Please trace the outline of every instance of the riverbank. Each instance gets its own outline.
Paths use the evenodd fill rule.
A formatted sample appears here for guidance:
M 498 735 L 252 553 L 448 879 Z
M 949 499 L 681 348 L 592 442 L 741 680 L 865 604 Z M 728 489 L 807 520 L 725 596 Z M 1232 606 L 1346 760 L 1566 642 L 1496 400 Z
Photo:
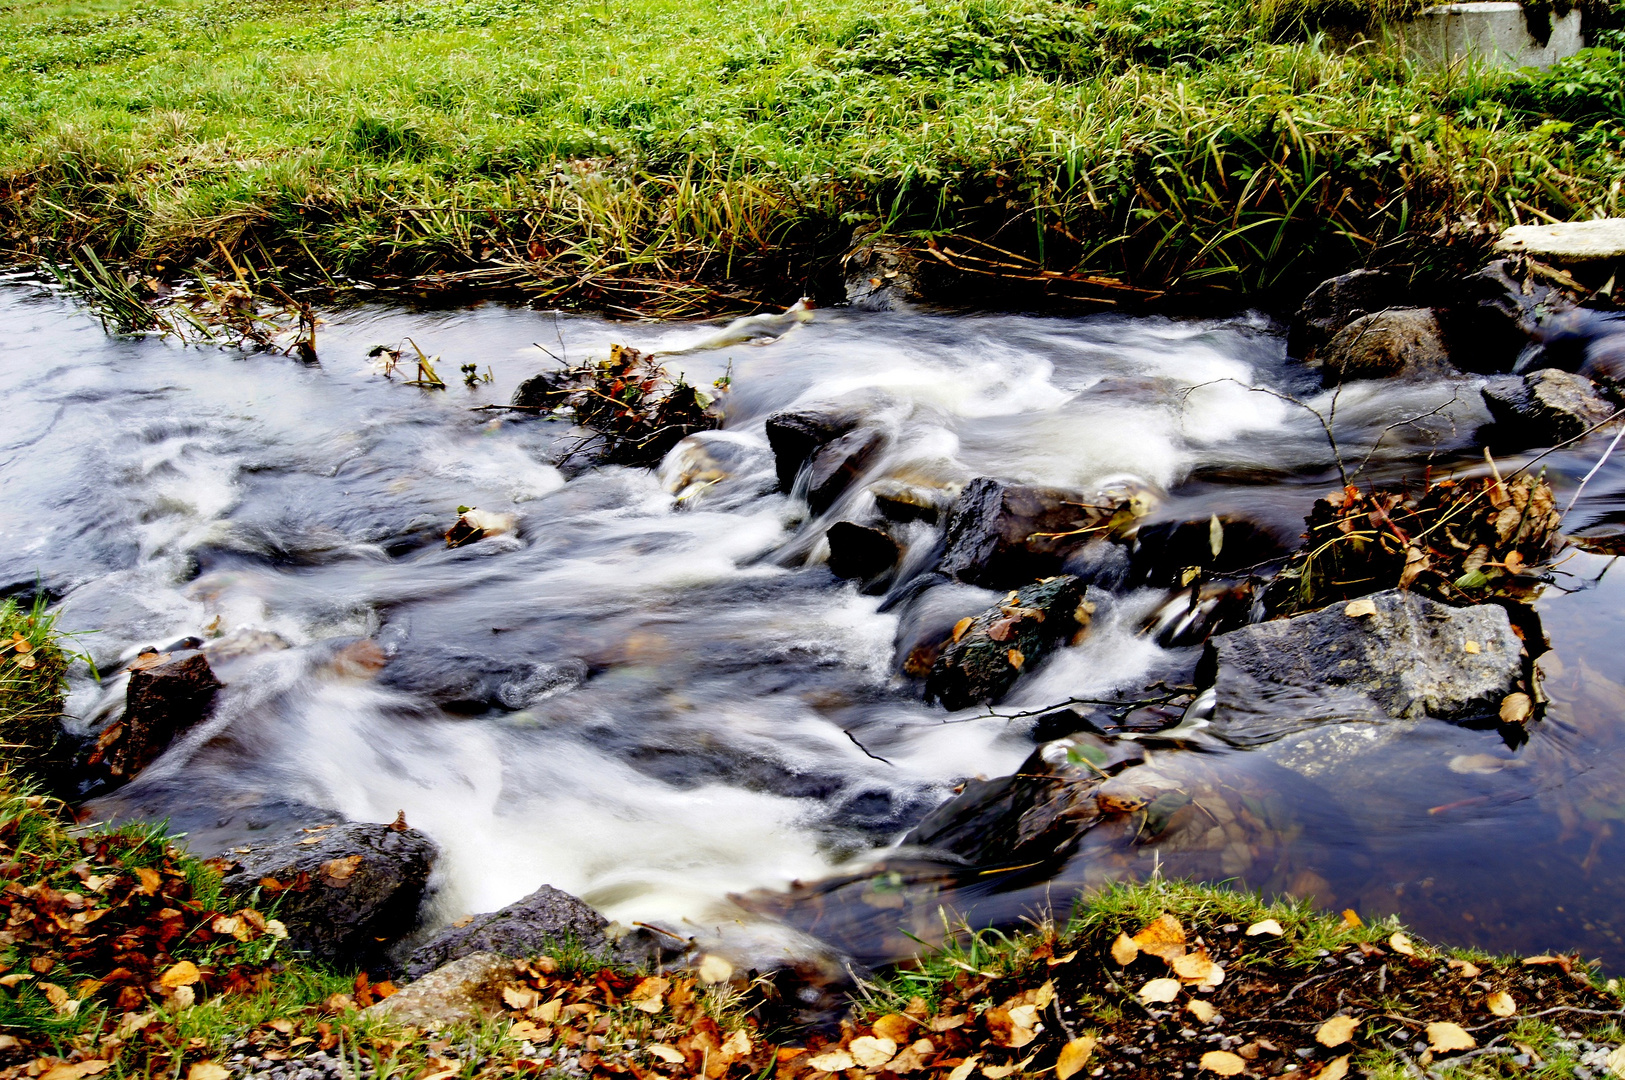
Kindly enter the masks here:
M 136 293 L 163 291 L 194 269 L 228 279 L 261 276 L 278 286 L 354 284 L 521 290 L 550 304 L 672 317 L 840 292 L 840 260 L 858 226 L 914 236 L 927 263 L 971 284 L 963 293 L 1134 305 L 1195 293 L 1253 297 L 1294 291 L 1357 264 L 1403 263 L 1419 274 L 1471 262 L 1494 226 L 1625 213 L 1618 9 L 1591 11 L 1597 48 L 1546 73 L 1424 69 L 1375 44 L 1347 45 L 1359 9 L 1240 0 L 1112 0 L 1080 9 L 1040 0 L 999 0 L 877 9 L 842 0 L 762 5 L 645 0 L 613 6 L 579 0 L 538 10 L 500 0 L 302 4 L 184 0 L 157 6 L 119 0 L 91 11 L 60 2 L 13 10 L 0 34 L 0 224 L 7 262 L 49 260 L 95 280 L 95 259 L 131 272 Z

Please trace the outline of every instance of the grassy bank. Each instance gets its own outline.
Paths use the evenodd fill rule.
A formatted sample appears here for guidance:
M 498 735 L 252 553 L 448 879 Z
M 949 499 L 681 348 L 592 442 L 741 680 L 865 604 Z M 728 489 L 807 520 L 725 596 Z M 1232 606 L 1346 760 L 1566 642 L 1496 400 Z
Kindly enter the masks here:
M 560 301 L 669 315 L 797 292 L 826 275 L 856 222 L 938 236 L 946 260 L 1064 273 L 1056 288 L 1109 299 L 1131 295 L 1088 276 L 1159 290 L 1286 288 L 1373 257 L 1411 258 L 1430 234 L 1472 241 L 1469 223 L 1625 214 L 1625 61 L 1614 47 L 1593 51 L 1547 75 L 1420 71 L 1374 44 L 1347 47 L 1365 5 L 1275 0 L 944 0 L 927 4 L 846 0 L 566 0 L 543 6 L 512 0 L 34 0 L 9 6 L 0 33 L 0 230 L 10 259 L 69 258 L 83 247 L 158 279 L 204 259 L 214 271 L 299 271 L 314 279 L 415 277 L 527 288 Z

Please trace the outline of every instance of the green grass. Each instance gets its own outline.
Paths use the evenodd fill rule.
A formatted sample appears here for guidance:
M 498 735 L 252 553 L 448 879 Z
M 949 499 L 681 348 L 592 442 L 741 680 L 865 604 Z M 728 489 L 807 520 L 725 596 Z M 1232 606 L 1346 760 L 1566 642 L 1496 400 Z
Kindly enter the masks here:
M 48 612 L 43 594 L 25 608 L 10 597 L 0 603 L 0 756 L 23 770 L 37 770 L 50 762 L 57 743 L 58 722 L 65 691 L 65 677 L 71 656 L 64 652 L 55 629 L 56 613 Z
M 203 259 L 262 272 L 298 267 L 316 279 L 455 272 L 471 283 L 520 285 L 560 299 L 670 313 L 716 302 L 709 285 L 731 280 L 791 296 L 839 251 L 852 224 L 878 219 L 893 231 L 977 238 L 1059 271 L 1112 276 L 1147 288 L 1265 290 L 1345 267 L 1468 218 L 1482 222 L 1620 214 L 1625 163 L 1617 52 L 1603 49 L 1555 78 L 1418 70 L 1378 47 L 1336 48 L 1313 27 L 1391 15 L 1389 0 L 1337 9 L 1304 0 L 947 0 L 859 3 L 855 0 L 561 0 L 545 5 L 522 0 L 33 0 L 8 7 L 0 33 L 0 238 L 16 261 L 45 255 L 65 263 L 85 245 L 109 262 L 162 276 Z

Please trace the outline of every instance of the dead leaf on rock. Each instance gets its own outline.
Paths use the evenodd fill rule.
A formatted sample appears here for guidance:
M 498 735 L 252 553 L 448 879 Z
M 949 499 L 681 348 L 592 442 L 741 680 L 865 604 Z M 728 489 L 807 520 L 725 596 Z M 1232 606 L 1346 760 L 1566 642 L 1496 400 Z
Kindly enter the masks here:
M 1494 1015 L 1500 1017 L 1511 1017 L 1517 1012 L 1517 1005 L 1515 999 L 1505 991 L 1498 991 L 1486 997 L 1486 1007 Z
M 1202 1056 L 1199 1064 L 1201 1070 L 1212 1072 L 1221 1076 L 1236 1076 L 1245 1071 L 1247 1062 L 1236 1054 L 1225 1051 L 1209 1051 Z
M 1058 1080 L 1066 1080 L 1081 1070 L 1089 1059 L 1096 1045 L 1096 1038 L 1087 1035 L 1070 1041 L 1061 1050 L 1055 1066 L 1055 1075 Z
M 1140 990 L 1138 995 L 1141 1001 L 1149 1003 L 1168 1003 L 1173 1001 L 1177 998 L 1180 991 L 1180 984 L 1178 980 L 1173 978 L 1159 978 L 1147 982 Z
M 1316 1033 L 1316 1041 L 1327 1047 L 1336 1047 L 1349 1042 L 1360 1021 L 1354 1016 L 1334 1016 L 1321 1024 Z
M 1349 617 L 1358 617 L 1374 615 L 1377 613 L 1377 608 L 1373 600 L 1369 598 L 1361 598 L 1348 603 L 1344 610 L 1344 614 Z
M 1139 947 L 1134 940 L 1125 933 L 1120 933 L 1110 949 L 1112 960 L 1121 966 L 1125 966 L 1135 960 L 1139 954 Z
M 323 882 L 330 887 L 343 888 L 348 886 L 350 879 L 362 863 L 362 856 L 358 854 L 333 859 L 321 864 L 319 869 Z
M 1460 1026 L 1451 1022 L 1435 1022 L 1427 1025 L 1426 1031 L 1429 1048 L 1436 1053 L 1469 1050 L 1475 1048 L 1477 1044 L 1473 1037 Z
M 1280 923 L 1273 917 L 1251 924 L 1245 932 L 1247 936 L 1271 935 L 1276 936 L 1284 935 L 1284 931 Z

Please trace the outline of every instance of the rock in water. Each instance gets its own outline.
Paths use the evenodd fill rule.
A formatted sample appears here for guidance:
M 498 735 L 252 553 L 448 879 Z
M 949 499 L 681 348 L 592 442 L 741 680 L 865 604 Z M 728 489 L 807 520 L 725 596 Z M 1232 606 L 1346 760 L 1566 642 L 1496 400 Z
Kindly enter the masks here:
M 880 577 L 896 565 L 900 553 L 897 543 L 883 531 L 848 521 L 838 521 L 825 532 L 830 551 L 828 563 L 831 571 L 838 577 L 871 581 Z
M 481 914 L 462 927 L 447 927 L 413 953 L 405 969 L 409 977 L 417 978 L 450 962 L 477 953 L 493 953 L 517 959 L 543 955 L 569 945 L 604 961 L 643 966 L 661 957 L 660 942 L 647 930 L 639 929 L 611 938 L 611 925 L 597 911 L 570 894 L 546 885 L 495 913 Z
M 1434 718 L 1457 722 L 1495 719 L 1503 699 L 1517 688 L 1523 669 L 1522 645 L 1502 607 L 1491 604 L 1454 608 L 1409 592 L 1391 590 L 1287 619 L 1259 623 L 1211 638 L 1204 662 L 1216 692 L 1213 732 L 1241 744 L 1269 741 L 1312 722 L 1356 718 Z
M 857 427 L 858 417 L 846 412 L 830 409 L 803 409 L 774 413 L 766 419 L 766 437 L 773 452 L 780 490 L 790 492 L 801 469 L 820 448 Z
M 1357 318 L 1334 336 L 1321 354 L 1323 383 L 1328 386 L 1355 380 L 1401 376 L 1423 379 L 1454 375 L 1459 373 L 1450 362 L 1436 314 L 1429 308 L 1393 308 Z
M 206 716 L 221 685 L 202 652 L 194 649 L 170 653 L 146 652 L 131 664 L 124 714 L 100 736 L 89 764 L 102 766 L 116 780 L 128 780 L 157 758 L 175 739 Z
M 487 1015 L 503 1012 L 502 988 L 514 981 L 515 959 L 489 952 L 478 952 L 460 958 L 421 976 L 389 997 L 367 1008 L 362 1014 L 387 1019 L 397 1024 L 439 1031 L 455 1024 L 476 1023 Z
M 883 433 L 872 428 L 863 428 L 839 437 L 816 451 L 811 460 L 807 493 L 808 504 L 814 513 L 822 513 L 830 508 L 852 483 L 870 464 L 886 443 Z
M 918 252 L 903 238 L 881 234 L 879 223 L 872 223 L 854 231 L 852 246 L 842 260 L 846 296 L 849 304 L 862 310 L 891 311 L 922 299 L 920 276 L 921 265 Z
M 1571 310 L 1563 295 L 1535 279 L 1521 260 L 1502 259 L 1450 284 L 1443 293 L 1444 304 L 1437 313 L 1453 363 L 1460 368 L 1479 373 L 1511 372 L 1528 345 L 1546 336 L 1554 315 Z
M 1347 325 L 1358 318 L 1402 302 L 1405 280 L 1391 272 L 1375 270 L 1357 270 L 1325 281 L 1306 296 L 1290 327 L 1288 342 L 1289 355 L 1300 358 L 1310 358 Z
M 1060 571 L 1066 553 L 1084 543 L 1088 536 L 1045 536 L 1072 532 L 1093 522 L 1080 495 L 1062 490 L 1007 483 L 983 476 L 967 484 L 947 517 L 946 548 L 939 570 L 964 582 L 990 588 L 1011 588 Z
M 244 894 L 258 886 L 277 903 L 277 915 L 288 929 L 290 945 L 319 961 L 336 964 L 366 964 L 391 943 L 416 929 L 420 904 L 437 848 L 425 834 L 413 829 L 398 830 L 384 824 L 350 823 L 296 835 L 243 852 L 228 854 L 235 864 L 221 883 L 228 894 Z
M 1024 672 L 1040 663 L 1058 642 L 1068 639 L 1078 628 L 1077 610 L 1084 594 L 1082 585 L 1077 577 L 1059 575 L 1012 593 L 1005 602 L 961 623 L 932 666 L 925 685 L 927 700 L 936 700 L 951 711 L 1000 699 Z
M 1572 438 L 1607 419 L 1618 407 L 1587 377 L 1549 367 L 1523 376 L 1508 376 L 1492 379 L 1481 390 L 1487 407 L 1499 425 L 1525 445 L 1546 445 Z

